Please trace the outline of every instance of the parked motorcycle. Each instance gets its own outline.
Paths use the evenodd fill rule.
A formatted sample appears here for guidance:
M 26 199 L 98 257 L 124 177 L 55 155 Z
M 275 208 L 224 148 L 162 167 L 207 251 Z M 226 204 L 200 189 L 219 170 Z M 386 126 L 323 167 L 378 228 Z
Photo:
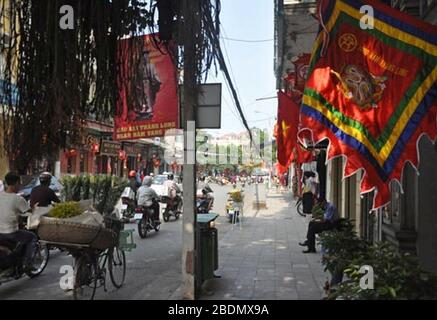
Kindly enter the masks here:
M 124 223 L 129 223 L 134 218 L 136 203 L 135 194 L 131 188 L 130 187 L 126 187 L 123 191 L 121 195 L 120 199 L 116 206 L 116 210 L 117 208 L 119 212 L 119 219 Z
M 135 212 L 134 219 L 138 224 L 138 232 L 141 238 L 146 238 L 148 231 L 155 230 L 157 233 L 160 229 L 160 222 L 155 222 L 153 218 L 154 214 L 152 207 L 148 207 L 140 206 L 135 209 Z
M 196 210 L 198 214 L 200 214 L 209 213 L 210 209 L 210 202 L 213 200 L 207 199 L 197 199 L 196 204 Z
M 0 284 L 20 279 L 25 275 L 31 278 L 35 277 L 42 273 L 47 265 L 49 258 L 49 248 L 38 241 L 36 251 L 32 261 L 33 270 L 29 271 L 24 271 L 24 259 L 25 247 L 23 243 L 5 240 L 0 240 Z M 27 221 L 27 217 L 20 217 L 20 229 L 25 226 L 25 222 L 21 218 L 25 218 Z
M 168 196 L 163 196 L 161 201 L 166 204 L 166 206 L 162 211 L 163 218 L 166 223 L 170 220 L 170 217 L 174 217 L 176 221 L 177 220 L 182 212 L 181 213 L 182 203 L 182 197 L 178 196 L 177 198 L 172 198 Z
M 197 190 L 196 205 L 196 210 L 198 214 L 207 213 L 212 209 L 214 202 L 213 191 L 210 187 L 206 187 L 201 190 Z

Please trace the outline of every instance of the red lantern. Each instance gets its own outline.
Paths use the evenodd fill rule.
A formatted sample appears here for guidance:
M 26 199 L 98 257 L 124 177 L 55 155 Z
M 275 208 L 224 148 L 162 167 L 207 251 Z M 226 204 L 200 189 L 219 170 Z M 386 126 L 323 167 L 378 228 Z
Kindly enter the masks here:
M 98 153 L 99 151 L 99 144 L 95 143 L 94 142 L 91 146 L 91 152 L 94 153 Z
M 66 156 L 69 157 L 75 157 L 77 154 L 77 150 L 72 148 L 73 149 L 71 149 L 66 152 Z
M 126 159 L 126 152 L 123 150 L 119 150 L 119 159 L 122 160 L 122 161 Z
M 153 164 L 155 168 L 159 167 L 161 162 L 161 160 L 159 159 L 153 159 L 152 162 L 153 160 Z

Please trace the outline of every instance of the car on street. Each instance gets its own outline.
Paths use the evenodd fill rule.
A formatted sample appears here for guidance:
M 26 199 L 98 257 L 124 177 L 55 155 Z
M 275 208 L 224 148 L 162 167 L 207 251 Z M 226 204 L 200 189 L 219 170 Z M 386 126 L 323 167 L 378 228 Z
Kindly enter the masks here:
M 165 189 L 164 183 L 167 179 L 167 175 L 158 175 L 153 178 L 151 187 L 158 195 L 159 196 L 167 196 L 168 194 L 168 190 Z
M 158 195 L 159 196 L 167 196 L 168 194 L 168 189 L 167 191 L 164 185 L 164 182 L 168 179 L 167 174 L 160 174 L 162 175 L 158 175 L 153 178 L 151 187 Z M 182 186 L 181 181 L 179 176 L 174 176 L 174 180 L 178 186 L 181 191 L 182 191 Z

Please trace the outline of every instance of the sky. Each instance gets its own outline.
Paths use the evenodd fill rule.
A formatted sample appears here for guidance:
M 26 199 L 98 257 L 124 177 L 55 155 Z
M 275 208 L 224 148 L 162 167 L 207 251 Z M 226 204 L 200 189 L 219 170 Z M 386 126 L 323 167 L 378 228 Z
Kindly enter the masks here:
M 251 128 L 255 126 L 262 129 L 266 128 L 272 130 L 277 112 L 277 99 L 255 101 L 260 98 L 271 97 L 276 95 L 274 68 L 274 0 L 221 0 L 221 41 L 222 49 L 242 106 L 244 114 Z M 207 130 L 214 135 L 231 132 L 240 132 L 245 130 L 243 124 L 239 119 L 238 112 L 233 99 L 227 88 L 223 74 L 220 70 L 215 79 L 215 72 L 210 72 L 208 82 L 222 82 L 222 107 L 221 130 Z M 250 42 L 234 41 L 228 39 L 234 39 L 250 41 L 257 40 L 270 40 L 261 42 Z

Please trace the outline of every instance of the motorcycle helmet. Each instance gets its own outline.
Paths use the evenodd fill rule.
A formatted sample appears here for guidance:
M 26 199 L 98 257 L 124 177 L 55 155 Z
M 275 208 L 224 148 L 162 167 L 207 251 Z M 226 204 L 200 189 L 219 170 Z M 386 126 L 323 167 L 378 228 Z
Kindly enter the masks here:
M 40 183 L 42 183 L 46 182 L 46 183 L 51 181 L 52 176 L 51 175 L 49 172 L 44 172 L 42 173 L 41 173 L 39 177 Z
M 148 176 L 144 177 L 142 184 L 144 186 L 150 187 L 152 184 L 153 178 L 151 176 Z
M 132 170 L 131 170 L 128 175 L 129 178 L 136 177 L 136 171 Z

